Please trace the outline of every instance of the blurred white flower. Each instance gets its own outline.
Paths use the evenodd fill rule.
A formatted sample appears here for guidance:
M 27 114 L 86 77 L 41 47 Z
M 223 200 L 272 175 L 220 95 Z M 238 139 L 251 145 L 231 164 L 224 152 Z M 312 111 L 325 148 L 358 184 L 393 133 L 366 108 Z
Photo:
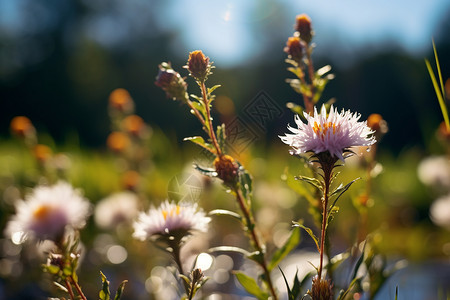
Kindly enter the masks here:
M 206 232 L 211 218 L 207 217 L 204 211 L 198 207 L 197 203 L 183 205 L 183 206 L 178 205 L 174 202 L 170 202 L 167 200 L 157 208 L 151 207 L 147 213 L 141 213 L 134 225 L 134 232 L 133 237 L 143 241 L 149 239 L 157 238 L 158 236 L 187 235 L 193 231 Z
M 332 105 L 328 116 L 324 104 L 319 115 L 316 106 L 314 110 L 314 116 L 304 113 L 307 123 L 304 123 L 297 114 L 294 119 L 298 128 L 287 127 L 293 134 L 287 134 L 284 136 L 280 136 L 281 140 L 293 148 L 292 154 L 300 154 L 312 151 L 317 154 L 328 151 L 332 155 L 344 161 L 343 152 L 350 147 L 359 146 L 370 146 L 376 142 L 373 131 L 367 126 L 367 122 L 359 122 L 361 115 L 342 110 L 340 114 Z
M 67 227 L 75 230 L 83 228 L 90 211 L 90 204 L 88 200 L 82 197 L 79 191 L 74 189 L 68 182 L 59 182 L 52 186 L 39 186 L 34 188 L 31 194 L 27 196 L 25 201 L 19 200 L 16 204 L 16 213 L 7 225 L 5 234 L 10 236 L 14 243 L 22 243 L 29 235 L 40 240 L 50 240 L 59 243 L 64 234 Z
M 113 228 L 119 224 L 123 222 L 128 222 L 134 219 L 138 214 L 139 199 L 135 193 L 129 192 L 119 192 L 111 195 L 103 199 L 96 205 L 94 218 L 97 225 L 102 228 Z
M 431 156 L 422 160 L 419 165 L 417 170 L 420 181 L 427 185 L 432 186 L 448 188 L 450 187 L 450 160 L 445 156 Z
M 450 194 L 439 198 L 433 202 L 430 208 L 430 216 L 432 221 L 437 225 L 445 228 L 450 229 Z

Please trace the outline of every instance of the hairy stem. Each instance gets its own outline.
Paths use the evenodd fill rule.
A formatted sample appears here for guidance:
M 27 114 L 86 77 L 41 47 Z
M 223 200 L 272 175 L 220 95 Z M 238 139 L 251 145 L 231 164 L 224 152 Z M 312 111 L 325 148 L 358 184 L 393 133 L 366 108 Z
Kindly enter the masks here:
M 250 210 L 246 204 L 242 193 L 239 188 L 235 187 L 234 188 L 235 195 L 241 210 L 243 212 L 247 227 L 247 231 L 252 239 L 253 245 L 258 252 L 261 253 L 262 259 L 259 263 L 263 270 L 265 275 L 265 280 L 269 288 L 274 300 L 277 300 L 278 298 L 276 293 L 270 276 L 270 272 L 267 267 L 264 253 L 261 242 L 260 242 L 255 229 L 255 222 Z
M 326 228 L 327 224 L 328 212 L 328 197 L 332 174 L 333 165 L 328 165 L 327 166 L 325 162 L 322 166 L 324 174 L 324 191 L 322 205 L 322 226 L 321 231 L 320 248 L 319 253 L 320 251 L 320 260 L 318 272 L 318 276 L 319 280 L 321 279 L 323 267 L 323 258 L 325 250 Z
M 206 86 L 204 82 L 202 82 L 201 85 L 202 95 L 205 106 L 206 113 L 207 119 L 205 122 L 208 122 L 209 134 L 212 141 L 213 145 L 215 148 L 218 156 L 221 156 L 222 154 L 221 150 L 218 144 L 217 139 L 214 132 L 214 128 L 213 128 L 211 115 L 208 97 L 207 98 Z

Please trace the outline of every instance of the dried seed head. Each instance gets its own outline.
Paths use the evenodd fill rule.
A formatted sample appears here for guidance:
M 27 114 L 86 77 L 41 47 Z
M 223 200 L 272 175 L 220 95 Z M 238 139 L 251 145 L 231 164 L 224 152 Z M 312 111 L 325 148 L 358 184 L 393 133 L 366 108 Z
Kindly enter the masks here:
M 301 62 L 303 58 L 305 45 L 303 41 L 301 41 L 299 37 L 289 37 L 289 38 L 284 49 L 284 53 L 285 52 L 289 55 L 291 59 L 299 63 Z
M 214 165 L 219 178 L 223 180 L 225 184 L 232 184 L 236 182 L 238 178 L 238 170 L 239 166 L 238 165 L 232 157 L 228 155 L 221 155 L 214 160 Z
M 318 276 L 315 276 L 312 281 L 312 286 L 311 291 L 308 291 L 308 294 L 315 300 L 333 300 L 333 286 L 329 280 L 321 279 L 318 278 Z
M 205 56 L 201 50 L 195 50 L 197 51 L 190 52 L 187 64 L 185 67 L 189 70 L 191 76 L 193 77 L 200 82 L 204 82 L 209 74 L 210 74 L 211 66 L 210 62 L 209 57 L 205 57 Z
M 296 17 L 296 20 L 295 29 L 300 35 L 301 40 L 302 40 L 308 44 L 310 43 L 314 34 L 311 24 L 311 19 L 305 14 L 301 14 Z

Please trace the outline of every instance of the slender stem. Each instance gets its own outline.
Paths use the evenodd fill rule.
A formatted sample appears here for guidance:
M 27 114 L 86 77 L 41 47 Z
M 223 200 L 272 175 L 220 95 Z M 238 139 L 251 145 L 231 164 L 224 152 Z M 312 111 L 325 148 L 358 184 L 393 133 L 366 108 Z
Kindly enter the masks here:
M 172 250 L 171 254 L 172 254 L 174 260 L 178 268 L 180 275 L 184 275 L 184 272 L 182 264 L 180 257 L 180 242 L 176 240 L 173 240 L 169 245 Z M 182 281 L 182 282 L 186 292 L 186 296 L 190 294 L 190 289 L 188 284 L 183 280 Z
M 201 86 L 203 101 L 204 101 L 207 119 L 206 122 L 208 122 L 209 134 L 218 156 L 221 156 L 222 154 L 215 135 L 214 130 L 212 123 L 211 113 L 210 112 L 209 101 L 207 96 L 206 87 L 204 82 L 201 82 Z
M 75 300 L 75 296 L 72 289 L 70 282 L 69 282 L 67 278 L 65 281 L 65 284 L 66 286 L 71 299 L 74 300 Z
M 304 103 L 306 112 L 310 115 L 313 111 L 313 107 L 312 100 L 309 96 L 304 93 L 302 93 Z M 303 68 L 302 69 L 299 65 L 298 67 L 301 71 L 300 72 L 301 76 L 299 76 L 299 78 L 301 82 L 304 86 L 308 86 L 308 85 L 305 79 Z
M 260 263 L 259 263 L 263 270 L 266 278 L 266 283 L 267 283 L 274 300 L 277 300 L 278 298 L 276 293 L 270 276 L 270 272 L 268 269 L 266 264 L 264 252 L 256 232 L 255 229 L 255 222 L 251 213 L 251 212 L 246 204 L 243 196 L 241 191 L 236 187 L 234 187 L 234 191 L 236 195 L 236 198 L 246 220 L 247 226 L 247 230 L 251 237 L 254 246 L 257 251 L 261 253 L 262 259 Z
M 186 101 L 188 105 L 192 110 L 197 118 L 198 118 L 201 123 L 205 128 L 205 130 L 207 126 L 206 125 L 205 121 L 198 110 L 193 106 L 192 101 L 188 100 Z
M 322 165 L 324 173 L 324 179 L 325 189 L 323 197 L 322 206 L 322 226 L 321 230 L 320 251 L 320 262 L 318 272 L 318 276 L 319 280 L 321 280 L 323 265 L 323 257 L 325 249 L 325 240 L 326 232 L 327 218 L 328 202 L 328 198 L 330 182 L 332 170 L 332 168 L 329 168 Z
M 307 54 L 307 61 L 309 78 L 311 83 L 310 88 L 311 86 L 311 102 L 313 101 L 315 92 L 315 88 L 314 79 L 315 75 L 313 63 L 311 55 L 312 48 L 309 47 L 306 52 Z
M 79 285 L 74 279 L 73 276 L 69 276 L 69 278 L 70 278 L 78 293 L 81 298 L 81 299 L 86 300 L 87 300 L 87 299 L 83 293 L 80 286 Z

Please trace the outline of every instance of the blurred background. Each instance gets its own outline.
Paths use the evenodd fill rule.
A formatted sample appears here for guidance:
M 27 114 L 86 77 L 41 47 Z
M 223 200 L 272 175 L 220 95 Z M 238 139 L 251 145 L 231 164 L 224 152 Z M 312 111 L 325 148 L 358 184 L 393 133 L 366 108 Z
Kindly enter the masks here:
M 240 120 L 251 134 L 239 148 L 240 161 L 254 176 L 257 219 L 261 221 L 261 231 L 272 249 L 281 246 L 289 231 L 291 219 L 307 218 L 307 201 L 287 186 L 286 175 L 292 176 L 304 169 L 303 162 L 291 158 L 277 136 L 286 133 L 286 125 L 293 122 L 293 114 L 286 107 L 287 101 L 301 104 L 301 96 L 293 92 L 285 80 L 293 77 L 286 69 L 284 46 L 294 30 L 295 16 L 304 12 L 310 16 L 315 34 L 313 41 L 316 45 L 313 57 L 316 69 L 329 63 L 335 76 L 326 88 L 321 101 L 336 98 L 336 107 L 359 112 L 364 120 L 372 113 L 380 113 L 390 128 L 377 147 L 378 175 L 373 181 L 373 206 L 369 212 L 368 230 L 382 233 L 381 251 L 391 258 L 406 258 L 417 263 L 418 268 L 402 273 L 386 289 L 379 299 L 392 299 L 396 284 L 406 293 L 398 299 L 432 299 L 449 287 L 450 238 L 447 226 L 438 226 L 432 222 L 429 208 L 435 199 L 450 191 L 450 177 L 444 177 L 444 187 L 432 188 L 417 175 L 417 167 L 426 156 L 444 154 L 447 149 L 437 138 L 436 131 L 443 118 L 424 61 L 426 57 L 434 64 L 432 37 L 436 44 L 444 80 L 450 77 L 450 3 L 446 0 L 382 0 L 374 2 L 351 0 L 334 1 L 276 0 L 226 1 L 80 0 L 0 0 L 0 154 L 1 230 L 14 210 L 13 203 L 38 182 L 43 170 L 23 144 L 11 135 L 10 122 L 17 115 L 27 116 L 36 128 L 40 142 L 65 155 L 57 162 L 69 170 L 65 176 L 94 203 L 124 189 L 131 189 L 124 183 L 124 175 L 130 170 L 138 172 L 142 182 L 137 192 L 143 209 L 179 192 L 178 179 L 192 176 L 192 161 L 205 161 L 198 149 L 181 141 L 184 137 L 203 134 L 198 121 L 189 115 L 186 107 L 169 99 L 154 83 L 160 62 L 170 61 L 175 70 L 187 77 L 185 66 L 190 51 L 201 49 L 214 63 L 214 73 L 208 81 L 209 86 L 221 83 L 213 109 L 216 122 Z M 88 250 L 82 266 L 85 278 L 81 280 L 89 295 L 95 295 L 100 285 L 98 269 L 102 269 L 112 281 L 112 290 L 123 279 L 130 279 L 125 295 L 128 299 L 147 299 L 163 292 L 168 274 L 160 265 L 168 264 L 162 252 L 130 239 L 129 227 L 99 228 L 92 218 L 81 238 Z M 38 299 L 48 296 L 49 280 L 42 282 L 39 268 L 34 268 L 44 260 L 26 246 L 12 244 L 8 239 L 0 239 L 0 299 Z M 127 90 L 134 103 L 134 111 L 148 126 L 134 158 L 117 155 L 107 141 L 111 131 L 118 130 L 108 106 L 111 93 L 118 88 Z M 353 205 L 366 183 L 355 183 L 335 222 L 335 252 L 345 251 L 352 245 L 358 233 L 358 209 Z M 206 269 L 217 267 L 205 296 L 216 289 L 236 293 L 236 298 L 216 295 L 210 299 L 241 299 L 245 293 L 237 288 L 228 271 L 234 268 L 252 269 L 237 258 L 220 254 L 213 258 L 206 256 Z M 193 244 L 188 251 L 192 255 L 212 246 L 227 244 L 247 246 L 238 225 L 218 218 L 207 238 Z M 198 200 L 206 210 L 221 208 L 237 210 L 231 197 L 218 185 L 199 177 L 195 187 L 203 192 Z M 261 123 L 247 114 L 254 103 L 263 98 L 276 113 Z M 367 173 L 355 161 L 342 176 L 343 183 Z M 308 237 L 304 236 L 300 249 L 312 250 L 313 246 Z M 189 93 L 197 93 L 197 85 L 188 77 Z M 147 259 L 148 253 L 157 253 L 158 258 Z M 428 279 L 435 272 L 440 280 Z

